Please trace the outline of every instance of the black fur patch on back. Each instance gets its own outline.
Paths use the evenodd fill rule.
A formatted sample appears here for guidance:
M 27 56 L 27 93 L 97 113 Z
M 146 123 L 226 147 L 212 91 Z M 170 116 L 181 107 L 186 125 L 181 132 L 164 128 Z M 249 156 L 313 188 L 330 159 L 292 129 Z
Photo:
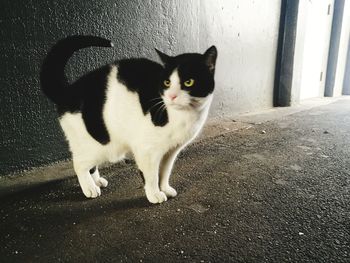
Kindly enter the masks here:
M 84 94 L 84 101 L 82 107 L 82 117 L 86 126 L 87 130 L 93 138 L 102 144 L 107 144 L 110 140 L 110 138 L 104 122 L 103 115 L 103 107 L 105 103 L 106 99 L 106 94 L 107 78 L 110 71 L 110 66 L 105 66 L 99 70 L 97 74 L 92 74 L 85 79 L 82 84 L 81 88 L 85 88 L 87 90 Z
M 111 69 L 109 64 L 85 75 L 72 84 L 69 88 L 71 92 L 70 102 L 63 106 L 58 106 L 58 110 L 61 115 L 67 112 L 81 112 L 87 130 L 91 136 L 101 144 L 107 144 L 110 140 L 110 138 L 103 119 L 103 109 L 106 99 L 106 91 L 107 79 Z
M 118 75 L 117 77 L 119 81 L 125 84 L 130 91 L 138 93 L 141 106 L 144 114 L 150 113 L 152 121 L 155 126 L 165 126 L 168 122 L 168 115 L 162 99 L 160 96 L 160 91 L 159 89 L 163 67 L 158 63 L 145 59 L 127 59 L 116 62 L 118 69 Z

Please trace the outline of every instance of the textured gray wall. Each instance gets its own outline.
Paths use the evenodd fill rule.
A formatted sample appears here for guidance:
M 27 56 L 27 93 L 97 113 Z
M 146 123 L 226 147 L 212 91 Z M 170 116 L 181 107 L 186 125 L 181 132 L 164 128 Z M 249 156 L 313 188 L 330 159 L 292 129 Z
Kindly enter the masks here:
M 209 0 L 205 1 L 201 1 L 201 11 L 202 24 L 200 28 L 200 50 L 204 49 L 210 43 L 214 43 L 217 45 L 219 54 L 216 75 L 216 98 L 213 103 L 212 111 L 212 115 L 231 116 L 241 112 L 254 111 L 269 108 L 273 106 L 273 88 L 279 26 L 280 9 L 281 1 L 279 0 L 258 1 L 252 0 Z
M 132 57 L 145 57 L 158 60 L 153 48 L 155 47 L 171 55 L 186 52 L 202 52 L 214 43 L 219 51 L 217 70 L 216 98 L 212 108 L 212 116 L 232 115 L 233 113 L 272 107 L 273 75 L 280 5 L 278 0 L 263 1 L 243 0 L 185 0 L 160 1 L 156 0 L 117 0 L 52 1 L 48 0 L 2 0 L 0 11 L 0 114 L 1 118 L 0 163 L 0 175 L 2 175 L 64 159 L 69 157 L 67 147 L 57 121 L 53 105 L 41 94 L 38 77 L 41 63 L 48 49 L 59 39 L 71 34 L 93 34 L 111 39 L 115 44 L 115 49 L 89 49 L 80 51 L 71 59 L 66 71 L 71 80 L 89 70 L 119 58 Z

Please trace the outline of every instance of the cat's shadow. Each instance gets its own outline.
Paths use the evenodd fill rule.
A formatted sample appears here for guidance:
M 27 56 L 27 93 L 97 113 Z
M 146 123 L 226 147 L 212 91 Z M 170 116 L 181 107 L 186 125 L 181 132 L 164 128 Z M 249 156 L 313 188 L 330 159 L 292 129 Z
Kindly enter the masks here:
M 69 209 L 71 213 L 78 214 L 82 212 L 87 213 L 101 212 L 101 210 L 106 212 L 113 211 L 135 209 L 146 208 L 152 206 L 147 200 L 145 196 L 140 195 L 144 193 L 139 189 L 135 189 L 136 195 L 135 194 L 129 198 L 125 196 L 121 196 L 113 193 L 113 190 L 108 190 L 108 188 L 101 190 L 104 192 L 100 197 L 93 199 L 86 198 L 78 185 L 66 186 L 68 180 L 64 179 L 62 180 L 58 180 L 45 183 L 29 188 L 23 189 L 0 197 L 2 205 L 6 203 L 10 206 L 18 202 L 25 200 L 27 204 L 34 204 L 37 206 L 45 208 L 53 206 L 61 207 L 61 209 Z
M 72 207 L 72 211 L 78 213 L 84 211 L 100 213 L 102 211 L 106 213 L 118 211 L 123 211 L 135 209 L 147 208 L 153 206 L 148 201 L 146 197 L 143 193 L 143 191 L 136 191 L 136 194 L 130 194 L 130 196 L 121 195 L 111 190 L 105 189 L 101 190 L 103 191 L 101 196 L 93 199 L 85 197 L 78 185 L 74 190 L 74 191 L 59 197 L 55 197 L 51 202 L 65 206 Z
M 112 210 L 114 211 L 119 210 L 126 210 L 131 209 L 144 208 L 152 206 L 147 200 L 146 196 L 133 195 L 129 197 L 117 195 L 112 192 L 104 193 L 99 197 L 91 199 L 92 198 L 86 198 L 79 188 L 78 191 L 71 194 L 68 194 L 63 197 L 58 197 L 50 201 L 58 204 L 65 205 L 74 207 L 74 210 L 81 211 L 79 210 L 85 209 L 90 211 L 95 210 L 101 210 L 105 211 Z

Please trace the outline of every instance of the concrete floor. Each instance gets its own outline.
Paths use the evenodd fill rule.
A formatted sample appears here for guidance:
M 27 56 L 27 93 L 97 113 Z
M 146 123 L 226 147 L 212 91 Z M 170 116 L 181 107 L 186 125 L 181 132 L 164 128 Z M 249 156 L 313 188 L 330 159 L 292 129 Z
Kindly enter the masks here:
M 344 99 L 330 104 L 274 118 L 270 121 L 257 121 L 228 124 L 193 144 L 184 151 L 177 162 L 172 178 L 173 186 L 178 190 L 179 196 L 160 205 L 150 205 L 146 200 L 142 187 L 142 181 L 133 163 L 124 163 L 105 168 L 101 172 L 109 181 L 108 189 L 103 189 L 101 198 L 86 200 L 80 190 L 76 178 L 71 177 L 32 186 L 26 189 L 8 191 L 0 197 L 0 262 L 212 262 L 350 262 L 350 100 Z

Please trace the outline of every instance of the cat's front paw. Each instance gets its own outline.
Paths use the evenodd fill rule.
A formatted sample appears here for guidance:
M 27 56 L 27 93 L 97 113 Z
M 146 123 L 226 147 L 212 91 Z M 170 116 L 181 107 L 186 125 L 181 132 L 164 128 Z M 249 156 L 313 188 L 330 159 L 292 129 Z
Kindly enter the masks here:
M 167 197 L 173 197 L 177 196 L 177 192 L 174 188 L 169 185 L 167 186 L 161 187 L 161 191 L 165 193 Z
M 96 180 L 94 177 L 94 180 L 97 186 L 100 187 L 107 187 L 108 183 L 108 182 L 105 178 L 101 177 L 98 177 Z
M 100 176 L 98 169 L 96 168 L 94 172 L 94 173 L 91 174 L 92 177 L 95 183 L 98 187 L 107 187 L 108 183 L 108 182 L 105 178 L 101 177 Z
M 101 192 L 100 187 L 99 187 L 93 183 L 91 184 L 82 184 L 80 185 L 84 194 L 87 198 L 95 198 L 101 195 Z
M 154 204 L 161 203 L 165 201 L 167 201 L 167 197 L 165 193 L 161 191 L 157 191 L 159 192 L 152 193 L 146 192 L 146 195 L 149 202 Z

